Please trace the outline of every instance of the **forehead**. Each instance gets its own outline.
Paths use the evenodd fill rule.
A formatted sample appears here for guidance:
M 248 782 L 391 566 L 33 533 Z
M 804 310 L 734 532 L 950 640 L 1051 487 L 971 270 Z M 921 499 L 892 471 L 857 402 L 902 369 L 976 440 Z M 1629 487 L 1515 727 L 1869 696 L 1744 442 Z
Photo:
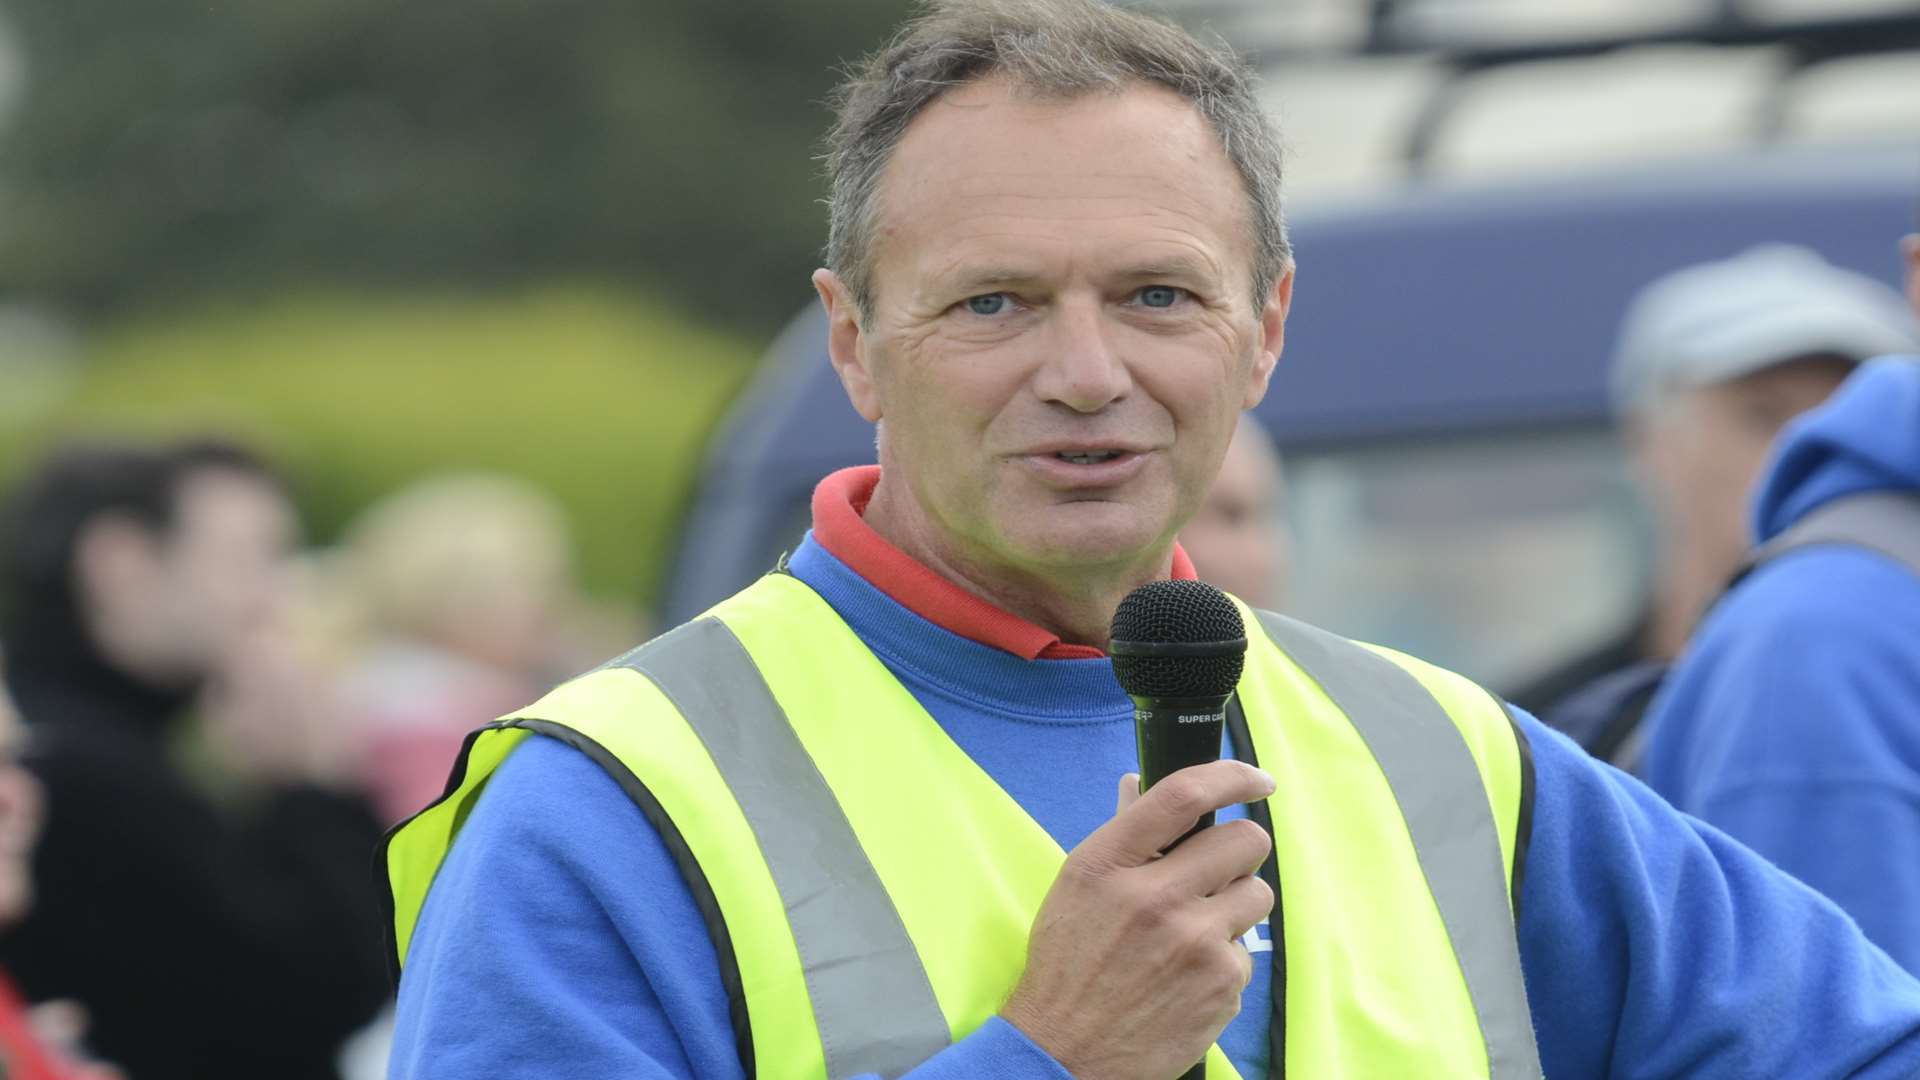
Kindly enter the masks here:
M 1146 83 L 1064 99 L 1037 96 L 1002 78 L 988 78 L 952 90 L 922 110 L 895 149 L 881 184 L 878 244 L 882 264 L 894 253 L 926 270 L 925 260 L 1017 257 L 1072 243 L 1078 256 L 1123 253 L 1087 251 L 1090 246 L 1123 249 L 1128 258 L 1153 257 L 1143 246 L 1166 245 L 1168 257 L 1186 254 L 1181 248 L 1201 248 L 1216 261 L 1243 267 L 1251 256 L 1250 217 L 1244 185 L 1208 123 L 1190 102 L 1166 88 Z
M 223 467 L 210 467 L 195 470 L 183 478 L 178 492 L 176 532 L 193 533 L 260 524 L 272 529 L 291 528 L 292 509 L 285 495 L 273 483 L 262 477 L 245 471 Z

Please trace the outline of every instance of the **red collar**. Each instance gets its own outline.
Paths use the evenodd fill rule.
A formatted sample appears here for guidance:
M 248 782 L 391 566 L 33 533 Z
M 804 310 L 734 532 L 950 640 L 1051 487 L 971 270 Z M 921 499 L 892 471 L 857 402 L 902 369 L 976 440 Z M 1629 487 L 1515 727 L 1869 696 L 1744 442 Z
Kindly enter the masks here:
M 819 482 L 812 497 L 813 536 L 826 550 L 875 587 L 921 617 L 957 635 L 1029 659 L 1084 659 L 1105 657 L 1102 650 L 1089 646 L 1065 643 L 1052 632 L 983 600 L 943 577 L 889 542 L 864 521 L 863 516 L 881 475 L 879 465 L 840 469 Z M 1173 550 L 1171 576 L 1177 580 L 1197 577 L 1186 553 L 1176 544 Z

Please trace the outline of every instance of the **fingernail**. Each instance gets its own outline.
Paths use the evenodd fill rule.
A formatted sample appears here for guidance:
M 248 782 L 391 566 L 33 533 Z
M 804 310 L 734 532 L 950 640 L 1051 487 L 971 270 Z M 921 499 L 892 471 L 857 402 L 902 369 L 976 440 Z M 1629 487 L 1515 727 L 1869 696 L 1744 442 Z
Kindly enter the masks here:
M 1272 794 L 1277 788 L 1277 783 L 1271 774 L 1255 766 L 1254 770 L 1264 783 L 1266 790 L 1265 794 Z

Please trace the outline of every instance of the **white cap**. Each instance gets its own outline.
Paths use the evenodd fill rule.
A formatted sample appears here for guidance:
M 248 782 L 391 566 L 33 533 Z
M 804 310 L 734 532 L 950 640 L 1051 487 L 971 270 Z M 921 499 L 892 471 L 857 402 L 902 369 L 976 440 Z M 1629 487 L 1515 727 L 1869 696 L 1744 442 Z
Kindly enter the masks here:
M 1615 409 L 1625 413 L 1676 387 L 1695 387 L 1729 381 L 1787 361 L 1811 355 L 1832 355 L 1859 362 L 1884 354 L 1920 351 L 1920 328 L 1900 294 L 1872 278 L 1833 266 L 1808 248 L 1769 243 L 1728 259 L 1688 267 L 1654 280 L 1634 296 L 1623 320 L 1611 371 Z

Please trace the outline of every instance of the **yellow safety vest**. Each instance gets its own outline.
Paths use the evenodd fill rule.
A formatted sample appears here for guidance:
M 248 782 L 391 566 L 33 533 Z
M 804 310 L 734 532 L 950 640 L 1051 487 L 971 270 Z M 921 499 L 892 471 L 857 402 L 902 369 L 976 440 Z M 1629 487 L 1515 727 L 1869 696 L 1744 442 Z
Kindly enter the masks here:
M 487 779 L 518 743 L 538 732 L 585 751 L 618 780 L 673 850 L 715 941 L 746 1075 L 774 1080 L 902 1073 L 990 1019 L 1022 974 L 1030 927 L 1065 852 L 954 742 L 825 602 L 799 579 L 776 572 L 692 621 L 471 736 L 444 797 L 390 834 L 385 853 L 394 915 L 393 960 L 398 971 L 433 879 Z M 1540 1070 L 1514 937 L 1513 885 L 1532 795 L 1526 744 L 1501 704 L 1468 680 L 1390 651 L 1356 644 L 1271 613 L 1247 611 L 1250 654 L 1238 694 L 1245 729 L 1235 741 L 1278 781 L 1265 807 L 1275 831 L 1274 996 L 1284 1007 L 1274 1073 L 1306 1078 L 1453 1077 L 1539 1078 Z M 1207 1055 L 1208 1078 L 1238 1076 L 1217 1046 Z

